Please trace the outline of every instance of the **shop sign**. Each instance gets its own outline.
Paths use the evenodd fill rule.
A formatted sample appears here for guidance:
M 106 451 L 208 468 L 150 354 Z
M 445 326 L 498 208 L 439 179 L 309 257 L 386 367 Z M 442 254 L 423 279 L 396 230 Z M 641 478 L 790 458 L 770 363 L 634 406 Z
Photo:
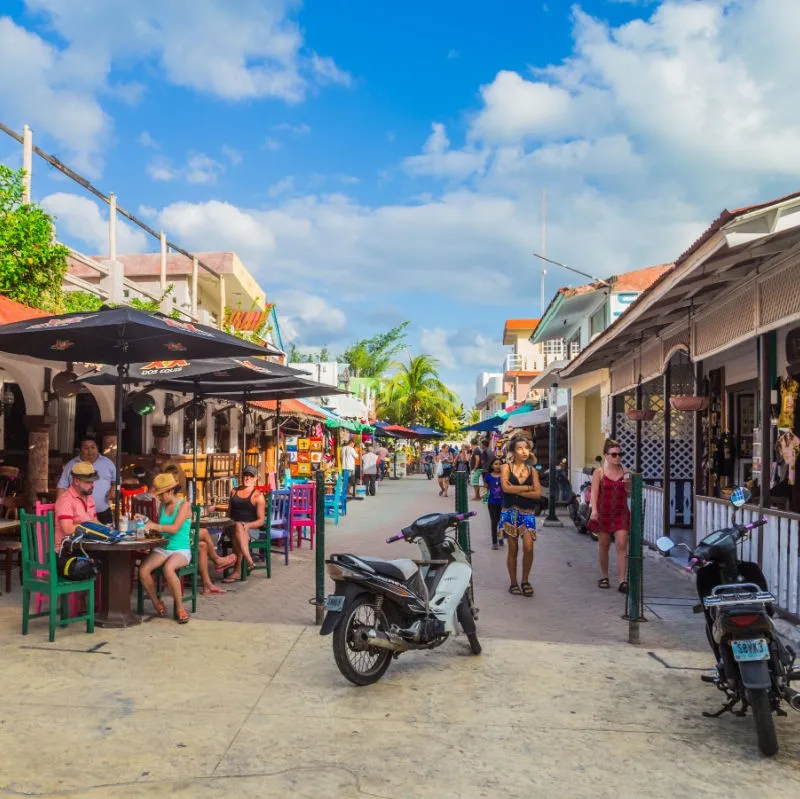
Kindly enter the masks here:
M 787 333 L 786 342 L 786 359 L 793 372 L 800 369 L 800 328 L 795 328 Z
M 639 295 L 639 292 L 620 292 L 616 293 L 612 293 L 610 299 L 610 320 L 613 322 L 626 311 Z

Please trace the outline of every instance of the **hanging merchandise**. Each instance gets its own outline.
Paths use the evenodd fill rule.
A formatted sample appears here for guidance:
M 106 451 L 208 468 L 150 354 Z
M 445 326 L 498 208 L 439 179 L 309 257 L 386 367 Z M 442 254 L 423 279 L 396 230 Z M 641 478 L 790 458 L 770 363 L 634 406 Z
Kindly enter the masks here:
M 287 457 L 289 464 L 293 464 L 298 462 L 298 452 L 294 450 L 287 450 Z
M 776 444 L 776 448 L 779 458 L 777 478 L 777 482 L 781 482 L 786 478 L 789 486 L 795 485 L 797 459 L 800 454 L 800 439 L 791 430 L 787 430 L 779 436 Z
M 300 451 L 305 451 L 309 450 L 310 442 L 309 438 L 300 438 L 297 443 L 297 449 Z
M 318 464 L 322 463 L 323 457 L 323 453 L 318 451 L 312 451 L 310 454 L 310 462 L 313 464 Z
M 298 450 L 298 436 L 287 436 L 285 440 L 286 442 L 286 451 Z
M 297 463 L 297 476 L 309 476 L 311 473 L 311 463 Z
M 297 463 L 310 463 L 310 453 L 307 451 L 300 451 L 296 453 L 297 457 Z
M 780 413 L 777 425 L 779 429 L 793 430 L 798 396 L 800 392 L 800 384 L 787 372 L 786 378 L 779 383 L 780 391 Z
M 322 437 L 313 436 L 309 440 L 309 449 L 314 452 L 321 452 L 323 449 L 323 441 Z

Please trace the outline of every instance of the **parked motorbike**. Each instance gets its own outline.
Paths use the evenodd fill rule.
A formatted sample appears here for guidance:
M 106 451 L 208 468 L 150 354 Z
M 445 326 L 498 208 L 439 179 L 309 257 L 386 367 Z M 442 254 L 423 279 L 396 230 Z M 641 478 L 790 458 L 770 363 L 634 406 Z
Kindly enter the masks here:
M 575 511 L 575 515 L 572 519 L 578 532 L 585 535 L 589 533 L 587 527 L 591 514 L 591 492 L 592 482 L 590 477 L 587 481 L 583 482 L 580 487 L 577 507 Z
M 418 545 L 422 553 L 422 561 L 406 559 L 392 560 L 348 554 L 333 554 L 326 563 L 328 573 L 335 582 L 336 592 L 325 599 L 326 613 L 320 635 L 333 634 L 333 652 L 335 661 L 344 678 L 359 686 L 371 684 L 380 679 L 389 666 L 392 659 L 409 650 L 437 648 L 461 628 L 466 635 L 473 655 L 480 654 L 481 649 L 476 630 L 477 611 L 473 605 L 469 589 L 472 571 L 468 558 L 454 537 L 446 534 L 459 523 L 476 514 L 434 513 L 419 518 L 399 534 L 387 539 L 387 543 L 403 540 Z
M 424 470 L 428 480 L 433 479 L 434 473 L 433 462 L 429 460 L 425 460 L 423 464 Z
M 557 505 L 566 507 L 571 520 L 575 523 L 578 516 L 579 502 L 566 473 L 560 467 L 556 467 L 556 484 L 557 488 L 556 499 Z M 538 504 L 537 515 L 541 515 L 547 511 L 549 506 L 549 469 L 543 469 L 541 464 L 537 464 L 536 468 L 539 475 L 541 494 Z
M 662 536 L 655 544 L 665 555 L 677 546 L 685 548 L 691 554 L 688 569 L 696 573 L 698 594 L 702 603 L 694 609 L 705 614 L 707 637 L 717 662 L 715 675 L 703 675 L 702 680 L 713 684 L 725 694 L 727 701 L 718 712 L 702 714 L 708 717 L 718 717 L 729 711 L 739 716 L 745 716 L 749 706 L 752 710 L 759 750 L 766 756 L 774 756 L 779 748 L 773 715 L 786 716 L 780 701 L 785 700 L 794 710 L 800 711 L 800 694 L 790 687 L 790 681 L 800 680 L 800 671 L 794 669 L 795 651 L 779 637 L 772 620 L 776 599 L 769 591 L 765 577 L 757 564 L 738 560 L 737 545 L 745 539 L 753 529 L 763 526 L 767 520 L 761 519 L 748 524 L 737 524 L 711 533 L 693 549 Z M 736 508 L 742 507 L 751 496 L 747 489 L 735 489 L 731 499 Z

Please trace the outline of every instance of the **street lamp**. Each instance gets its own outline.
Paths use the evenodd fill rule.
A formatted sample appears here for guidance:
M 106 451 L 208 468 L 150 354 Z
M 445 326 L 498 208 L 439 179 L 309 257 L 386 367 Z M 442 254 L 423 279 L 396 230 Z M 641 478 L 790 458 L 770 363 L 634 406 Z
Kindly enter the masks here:
M 558 388 L 557 383 L 553 382 L 550 388 L 549 397 L 549 490 L 547 523 L 558 524 L 559 520 L 556 514 L 556 497 L 557 493 L 556 474 L 556 447 L 557 425 L 557 394 Z

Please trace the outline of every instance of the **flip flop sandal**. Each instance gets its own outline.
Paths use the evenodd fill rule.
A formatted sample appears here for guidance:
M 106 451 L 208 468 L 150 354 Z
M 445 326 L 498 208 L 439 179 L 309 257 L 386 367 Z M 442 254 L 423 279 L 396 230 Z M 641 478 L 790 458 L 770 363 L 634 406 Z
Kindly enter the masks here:
M 225 571 L 224 570 L 231 567 L 235 564 L 236 560 L 236 554 L 231 554 L 220 559 L 219 564 L 214 567 L 217 572 Z
M 163 618 L 167 616 L 167 610 L 165 604 L 161 601 L 159 601 L 154 604 L 154 609 L 158 617 Z
M 534 597 L 534 590 L 532 586 L 529 582 L 523 582 L 521 585 L 522 594 L 526 597 Z
M 517 596 L 522 594 L 522 592 L 519 585 L 515 584 L 509 587 L 509 593 L 513 595 L 517 595 Z
M 627 594 L 629 589 L 629 585 L 627 581 L 623 581 L 619 584 L 618 591 L 623 594 Z
M 607 578 L 601 578 L 598 582 L 598 588 L 603 589 L 609 589 L 610 587 L 609 579 Z
M 185 624 L 189 622 L 190 618 L 188 612 L 184 609 L 180 609 L 177 613 L 176 621 L 180 624 Z

